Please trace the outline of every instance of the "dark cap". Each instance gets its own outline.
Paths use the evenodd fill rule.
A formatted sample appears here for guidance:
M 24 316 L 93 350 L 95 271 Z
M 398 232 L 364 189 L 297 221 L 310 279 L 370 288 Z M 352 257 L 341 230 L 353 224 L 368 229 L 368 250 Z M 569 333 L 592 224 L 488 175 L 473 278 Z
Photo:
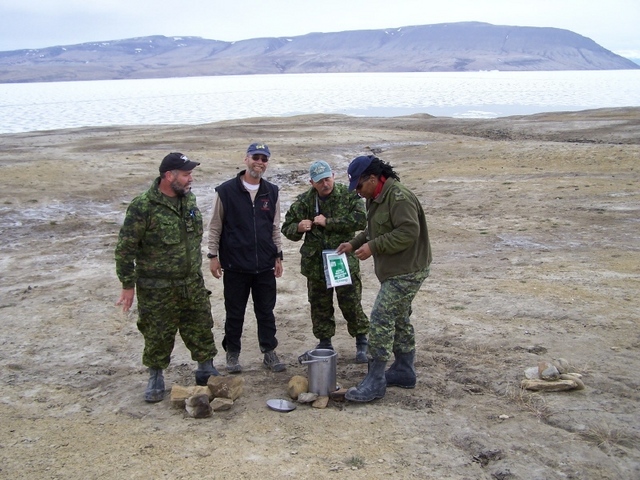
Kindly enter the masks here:
M 247 151 L 247 155 L 262 154 L 268 156 L 266 157 L 270 157 L 270 151 L 267 145 L 263 143 L 253 143 L 248 147 Z
M 161 174 L 168 171 L 177 170 L 190 171 L 192 170 L 201 163 L 189 160 L 187 156 L 177 152 L 173 152 L 164 157 L 160 165 L 159 170 Z
M 359 156 L 352 160 L 348 168 L 348 176 L 350 181 L 349 186 L 349 191 L 355 190 L 358 184 L 359 179 L 372 162 L 374 156 Z

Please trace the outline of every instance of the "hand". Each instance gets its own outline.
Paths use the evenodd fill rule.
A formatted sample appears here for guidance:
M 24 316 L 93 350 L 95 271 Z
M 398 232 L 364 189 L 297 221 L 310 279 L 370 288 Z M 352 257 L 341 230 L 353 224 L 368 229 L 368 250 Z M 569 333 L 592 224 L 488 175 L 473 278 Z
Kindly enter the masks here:
M 133 304 L 133 300 L 135 295 L 135 288 L 128 289 L 122 289 L 120 297 L 115 305 L 117 306 L 122 305 L 123 312 L 128 312 Z
M 353 247 L 350 243 L 346 242 L 342 243 L 337 247 L 336 252 L 338 254 L 346 253 L 350 253 L 353 249 Z
M 212 274 L 215 278 L 220 279 L 222 276 L 222 271 L 220 263 L 218 258 L 216 257 L 215 257 L 210 259 L 210 270 Z
M 315 217 L 313 221 L 313 224 L 325 227 L 326 225 L 326 218 L 324 215 L 320 214 Z
M 371 250 L 368 244 L 369 243 L 366 243 L 363 245 L 358 249 L 354 253 L 357 258 L 362 261 L 368 259 L 372 254 Z
M 282 276 L 283 272 L 283 263 L 281 259 L 280 258 L 276 258 L 274 272 L 276 278 L 280 278 Z
M 311 230 L 313 224 L 311 220 L 305 220 L 307 219 L 300 221 L 298 225 L 298 229 L 297 229 L 299 233 L 307 232 Z

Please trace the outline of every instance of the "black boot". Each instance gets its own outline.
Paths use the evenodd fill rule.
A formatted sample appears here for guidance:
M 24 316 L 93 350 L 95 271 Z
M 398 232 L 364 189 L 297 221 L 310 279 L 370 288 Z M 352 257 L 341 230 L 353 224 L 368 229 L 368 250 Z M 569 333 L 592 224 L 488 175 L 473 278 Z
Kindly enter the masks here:
M 334 350 L 334 349 L 331 342 L 331 338 L 322 338 L 324 339 L 320 339 L 320 341 L 316 347 L 316 349 L 325 349 Z
M 217 370 L 213 365 L 213 359 L 209 359 L 204 362 L 198 362 L 198 367 L 195 373 L 195 378 L 196 384 L 202 386 L 206 386 L 209 376 L 219 376 L 220 374 Z
M 164 397 L 165 391 L 165 385 L 164 380 L 163 373 L 162 369 L 149 368 L 149 381 L 146 389 L 144 395 L 144 400 L 149 403 L 156 403 L 162 401 Z
M 369 363 L 369 370 L 364 380 L 356 387 L 352 387 L 346 392 L 345 397 L 347 400 L 357 402 L 369 402 L 375 399 L 383 398 L 386 392 L 386 386 L 387 384 L 384 373 L 387 361 L 372 359 Z
M 398 352 L 394 352 L 395 359 L 392 365 L 385 373 L 386 380 L 388 386 L 396 386 L 409 389 L 414 388 L 416 383 L 416 374 L 414 364 L 415 354 L 415 350 L 407 353 Z
M 356 363 L 367 363 L 368 361 L 367 353 L 368 347 L 368 342 L 366 334 L 360 334 L 356 336 L 356 360 L 355 358 Z

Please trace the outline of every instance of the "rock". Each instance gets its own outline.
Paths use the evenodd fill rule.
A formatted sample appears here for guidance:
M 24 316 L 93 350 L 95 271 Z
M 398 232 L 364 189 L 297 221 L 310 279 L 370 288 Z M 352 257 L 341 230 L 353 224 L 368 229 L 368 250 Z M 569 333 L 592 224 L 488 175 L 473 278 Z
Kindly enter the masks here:
M 570 364 L 569 363 L 566 359 L 562 358 L 557 358 L 559 359 L 554 359 L 552 363 L 558 370 L 559 374 L 564 374 L 569 373 L 570 368 Z
M 539 378 L 549 381 L 553 381 L 558 379 L 560 375 L 558 369 L 554 365 L 547 362 L 538 362 L 538 368 Z
M 234 403 L 234 401 L 230 399 L 218 397 L 213 399 L 213 400 L 210 404 L 214 412 L 230 410 Z
M 190 386 L 186 387 L 179 385 L 173 385 L 171 389 L 170 400 L 171 404 L 173 407 L 182 409 L 185 408 L 185 400 L 190 397 L 201 394 L 206 394 L 211 401 L 213 396 L 207 386 Z
M 243 392 L 244 380 L 243 376 L 211 376 L 208 380 L 207 385 L 214 397 L 229 398 L 227 399 L 235 400 L 241 396 Z
M 314 402 L 318 397 L 318 393 L 306 392 L 304 393 L 299 394 L 297 401 L 300 403 L 309 403 Z
M 329 398 L 328 396 L 320 396 L 310 405 L 314 408 L 322 409 L 326 408 L 328 404 Z
M 580 374 L 560 374 L 560 379 L 566 380 L 570 380 L 575 382 L 577 386 L 576 389 L 578 390 L 582 390 L 586 387 L 585 386 L 579 375 Z
M 563 391 L 577 389 L 578 385 L 575 379 L 564 379 L 552 381 L 548 381 L 540 379 L 526 379 L 521 382 L 521 388 L 536 391 L 544 391 L 548 392 Z
M 341 388 L 337 390 L 329 393 L 329 398 L 334 401 L 339 402 L 344 402 L 345 400 L 345 395 L 348 389 L 346 388 Z
M 209 396 L 206 394 L 198 394 L 185 399 L 185 407 L 187 412 L 191 417 L 196 418 L 204 418 L 212 416 L 212 408 L 209 402 Z
M 538 367 L 531 367 L 526 369 L 525 370 L 525 377 L 528 379 L 540 379 L 539 374 Z
M 303 376 L 299 375 L 294 375 L 290 380 L 288 384 L 288 394 L 293 400 L 297 400 L 299 395 L 302 393 L 307 393 L 309 383 L 307 378 Z
M 530 346 L 526 348 L 527 352 L 535 354 L 538 355 L 546 354 L 547 350 L 546 348 L 539 345 L 534 345 L 536 346 Z

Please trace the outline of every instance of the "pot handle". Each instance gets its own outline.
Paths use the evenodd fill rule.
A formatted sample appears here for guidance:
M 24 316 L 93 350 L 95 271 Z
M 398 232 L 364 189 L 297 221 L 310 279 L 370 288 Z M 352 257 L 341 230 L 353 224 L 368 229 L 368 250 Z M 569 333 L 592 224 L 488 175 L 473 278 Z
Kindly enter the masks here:
M 316 360 L 308 360 L 300 361 L 301 364 L 305 364 L 318 363 L 323 362 L 321 363 L 326 363 L 330 360 L 326 359 L 318 359 Z
M 303 362 L 307 360 L 310 358 L 309 355 L 309 350 L 298 357 L 298 360 L 300 364 L 305 363 Z

